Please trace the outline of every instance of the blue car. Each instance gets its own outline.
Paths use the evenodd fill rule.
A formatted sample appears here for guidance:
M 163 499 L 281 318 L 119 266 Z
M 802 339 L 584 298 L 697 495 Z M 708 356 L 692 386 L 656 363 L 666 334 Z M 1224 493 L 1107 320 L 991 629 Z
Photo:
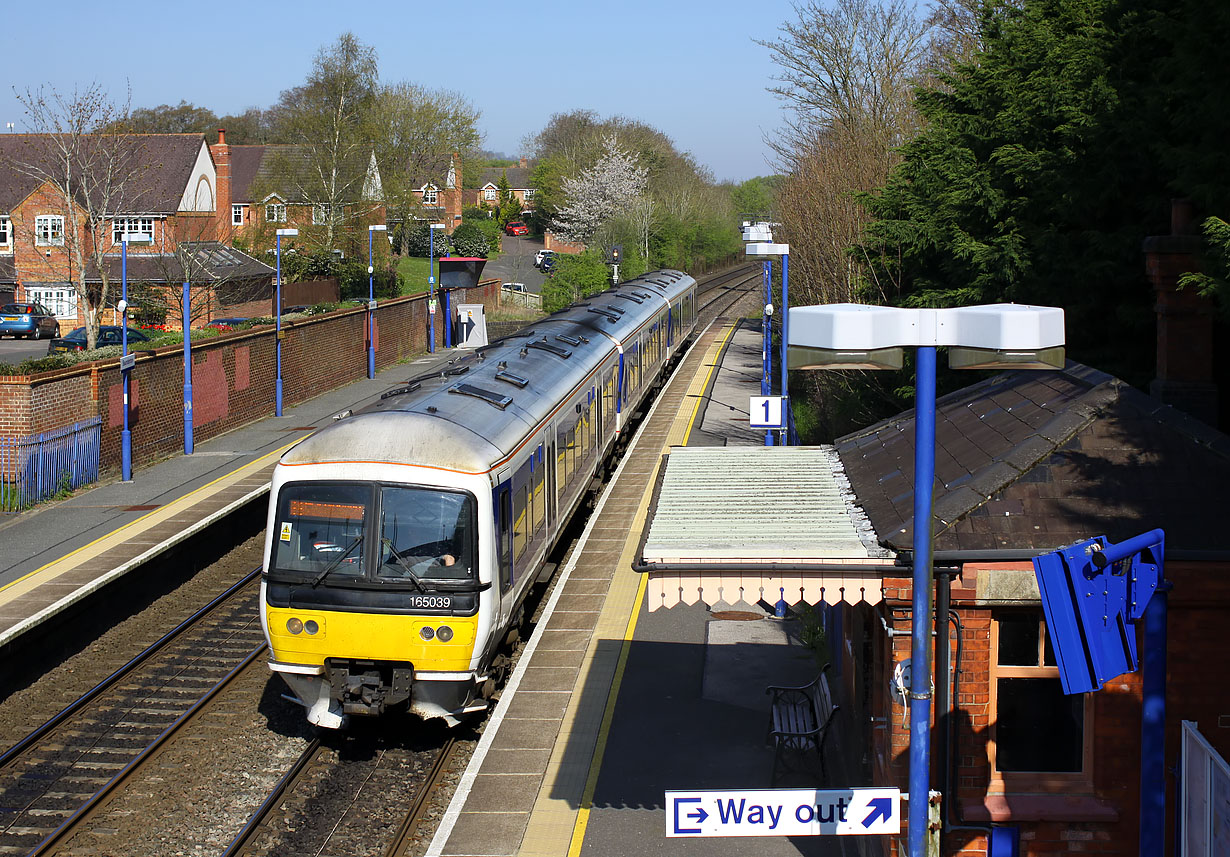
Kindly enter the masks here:
M 40 339 L 44 337 L 55 338 L 59 336 L 60 330 L 56 316 L 37 302 L 6 303 L 0 307 L 0 336 L 8 335 L 36 339 Z
M 86 329 L 82 327 L 74 330 L 65 337 L 56 339 L 49 343 L 48 354 L 86 350 L 87 344 Z M 100 326 L 96 343 L 97 347 L 122 344 L 122 328 L 118 326 Z M 140 330 L 129 327 L 127 337 L 129 344 L 148 341 L 149 337 Z

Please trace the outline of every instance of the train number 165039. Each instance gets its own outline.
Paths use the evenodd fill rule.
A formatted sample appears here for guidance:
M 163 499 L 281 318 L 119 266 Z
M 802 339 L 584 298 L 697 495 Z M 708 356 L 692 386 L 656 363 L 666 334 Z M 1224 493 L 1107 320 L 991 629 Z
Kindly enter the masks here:
M 418 609 L 451 609 L 452 605 L 452 600 L 451 596 L 428 595 L 411 595 L 409 601 L 409 606 Z

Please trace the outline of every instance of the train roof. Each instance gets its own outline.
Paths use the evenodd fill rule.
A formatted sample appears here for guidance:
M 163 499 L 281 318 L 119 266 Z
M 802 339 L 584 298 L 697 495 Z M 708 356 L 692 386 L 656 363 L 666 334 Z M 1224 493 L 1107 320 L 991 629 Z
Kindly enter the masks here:
M 469 473 L 485 473 L 515 452 L 532 428 L 565 403 L 563 395 L 583 384 L 606 357 L 695 282 L 681 271 L 663 270 L 630 280 L 545 318 L 512 335 L 457 358 L 441 371 L 415 378 L 383 394 L 380 400 L 306 438 L 281 457 L 286 465 L 356 461 L 421 465 Z

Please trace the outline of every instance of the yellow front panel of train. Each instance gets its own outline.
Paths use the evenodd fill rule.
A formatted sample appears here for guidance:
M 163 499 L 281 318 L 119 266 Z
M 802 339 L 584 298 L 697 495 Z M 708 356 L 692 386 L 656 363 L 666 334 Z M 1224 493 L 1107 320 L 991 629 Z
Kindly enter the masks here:
M 418 669 L 445 671 L 463 671 L 469 668 L 476 635 L 477 617 L 423 616 L 330 612 L 300 609 L 266 608 L 274 660 L 284 663 L 320 665 L 329 657 L 411 662 Z M 453 638 L 446 642 L 439 639 L 438 628 L 446 626 L 453 631 Z M 432 638 L 426 641 L 421 630 L 425 627 L 432 629 Z M 316 633 L 309 633 L 310 622 L 315 622 Z

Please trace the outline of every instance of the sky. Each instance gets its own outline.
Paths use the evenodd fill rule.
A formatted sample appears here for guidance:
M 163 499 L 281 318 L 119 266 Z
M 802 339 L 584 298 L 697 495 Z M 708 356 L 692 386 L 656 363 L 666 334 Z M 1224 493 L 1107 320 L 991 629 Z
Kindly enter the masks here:
M 459 92 L 480 110 L 484 148 L 512 156 L 523 154 L 523 141 L 543 128 L 553 114 L 580 109 L 637 120 L 660 130 L 721 180 L 739 181 L 773 172 L 765 139 L 782 126 L 781 102 L 767 91 L 776 72 L 767 50 L 753 41 L 776 39 L 781 25 L 798 17 L 790 0 L 633 0 L 512 3 L 483 1 L 382 3 L 294 2 L 108 4 L 64 0 L 54 5 L 55 24 L 49 26 L 47 8 L 35 3 L 14 3 L 5 11 L 0 50 L 9 73 L 0 95 L 0 130 L 27 131 L 25 111 L 17 96 L 49 86 L 63 95 L 96 82 L 113 100 L 139 108 L 186 101 L 224 115 L 274 104 L 282 91 L 304 82 L 317 51 L 348 30 L 377 51 L 382 83 L 407 82 Z

